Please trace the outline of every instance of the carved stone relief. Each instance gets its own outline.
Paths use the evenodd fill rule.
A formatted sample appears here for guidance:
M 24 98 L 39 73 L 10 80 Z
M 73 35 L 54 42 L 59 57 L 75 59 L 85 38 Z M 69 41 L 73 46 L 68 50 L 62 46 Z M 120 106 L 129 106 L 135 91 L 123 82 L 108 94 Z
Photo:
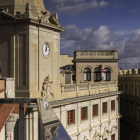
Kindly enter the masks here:
M 96 131 L 94 135 L 92 140 L 100 140 L 101 134 Z
M 17 120 L 19 116 L 20 115 L 16 114 L 11 113 L 6 123 L 6 140 L 10 140 L 10 135 L 14 130 L 15 125 Z
M 49 74 L 44 80 L 42 88 L 41 96 L 44 98 L 47 98 L 48 101 L 52 101 L 55 100 L 54 93 L 53 81 L 50 81 L 49 78 Z

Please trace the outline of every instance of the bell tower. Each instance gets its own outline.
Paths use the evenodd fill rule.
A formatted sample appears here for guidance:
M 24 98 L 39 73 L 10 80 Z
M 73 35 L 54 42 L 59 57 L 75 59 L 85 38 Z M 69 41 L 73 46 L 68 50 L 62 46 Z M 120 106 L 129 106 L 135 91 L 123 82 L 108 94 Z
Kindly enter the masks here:
M 1 75 L 4 77 L 11 77 L 15 78 L 15 97 L 40 97 L 43 90 L 44 79 L 49 76 L 49 80 L 51 84 L 51 89 L 49 88 L 55 99 L 59 98 L 60 88 L 59 67 L 60 45 L 60 32 L 65 30 L 61 26 L 58 20 L 58 16 L 56 13 L 53 15 L 48 11 L 44 7 L 43 0 L 0 0 L 0 48 L 1 66 Z
M 0 6 L 1 8 L 5 8 L 8 9 L 8 13 L 14 16 L 16 16 L 17 13 L 24 14 L 25 10 L 25 7 L 26 3 L 29 3 L 31 8 L 31 11 L 35 17 L 38 16 L 42 15 L 41 14 L 41 12 L 43 12 L 45 10 L 43 0 L 0 0 Z

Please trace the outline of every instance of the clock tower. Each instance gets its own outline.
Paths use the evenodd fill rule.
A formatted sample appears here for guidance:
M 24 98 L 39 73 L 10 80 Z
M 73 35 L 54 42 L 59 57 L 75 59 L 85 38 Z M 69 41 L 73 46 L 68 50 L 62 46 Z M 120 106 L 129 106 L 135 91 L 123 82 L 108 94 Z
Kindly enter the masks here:
M 35 98 L 43 96 L 48 96 L 46 97 L 52 96 L 50 100 L 59 99 L 60 88 L 59 67 L 60 45 L 60 32 L 65 30 L 61 26 L 58 20 L 58 16 L 56 13 L 53 15 L 48 11 L 44 7 L 43 0 L 0 0 L 0 39 L 1 75 L 4 77 L 11 77 L 15 78 L 15 97 L 28 97 Z

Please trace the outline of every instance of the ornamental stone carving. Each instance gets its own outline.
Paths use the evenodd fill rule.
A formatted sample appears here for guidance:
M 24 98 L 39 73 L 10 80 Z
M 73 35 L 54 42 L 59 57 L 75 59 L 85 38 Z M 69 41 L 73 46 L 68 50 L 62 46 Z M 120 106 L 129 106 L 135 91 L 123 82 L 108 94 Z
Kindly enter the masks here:
M 10 140 L 10 135 L 14 130 L 15 125 L 17 120 L 19 116 L 20 115 L 16 114 L 11 113 L 6 123 L 6 140 Z
M 113 125 L 111 128 L 110 133 L 114 133 L 113 132 L 117 131 L 118 127 L 117 125 Z
M 92 140 L 100 140 L 101 134 L 96 131 L 95 132 L 95 133 Z
M 108 137 L 108 136 L 110 132 L 107 128 L 108 127 L 105 127 L 103 132 L 102 137 L 104 138 Z
M 54 94 L 53 81 L 50 81 L 49 78 L 49 74 L 44 80 L 42 88 L 41 96 L 44 98 L 47 98 L 48 101 L 52 101 L 55 100 Z
M 45 135 L 47 140 L 51 140 L 54 135 L 57 139 L 58 135 L 58 133 L 59 125 L 61 123 L 55 123 L 57 124 L 53 124 L 46 126 L 45 127 Z
M 88 140 L 86 135 L 83 139 L 84 140 Z

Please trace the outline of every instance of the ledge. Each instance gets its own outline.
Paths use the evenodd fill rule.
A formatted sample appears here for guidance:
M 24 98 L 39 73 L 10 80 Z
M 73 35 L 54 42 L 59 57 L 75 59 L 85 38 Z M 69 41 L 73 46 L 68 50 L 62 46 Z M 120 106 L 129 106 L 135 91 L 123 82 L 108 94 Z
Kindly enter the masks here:
M 104 93 L 96 94 L 96 95 L 82 96 L 79 97 L 66 99 L 57 101 L 49 102 L 50 104 L 53 108 L 56 107 L 60 106 L 74 103 L 79 102 L 88 101 L 86 100 L 91 100 L 95 99 L 102 98 L 110 96 L 118 95 L 124 93 L 121 91 L 113 91 L 115 92 Z

